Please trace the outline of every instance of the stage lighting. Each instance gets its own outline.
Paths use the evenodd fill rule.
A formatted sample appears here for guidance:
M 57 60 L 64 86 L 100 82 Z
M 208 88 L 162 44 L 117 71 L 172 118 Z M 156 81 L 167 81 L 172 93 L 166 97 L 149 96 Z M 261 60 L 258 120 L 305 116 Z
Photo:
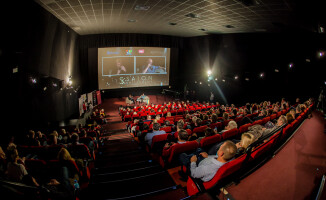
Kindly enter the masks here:
M 292 68 L 293 67 L 293 63 L 290 63 L 289 66 L 289 68 Z
M 202 82 L 199 82 L 199 84 L 202 84 Z
M 234 78 L 236 81 L 238 78 L 237 74 Z
M 208 70 L 207 73 L 209 77 L 212 73 L 211 70 Z
M 215 78 L 215 82 L 216 81 L 219 79 Z
M 37 82 L 36 78 L 31 78 L 31 82 L 34 84 L 38 83 Z
M 225 79 L 221 80 L 224 82 L 225 82 Z
M 323 51 L 322 51 L 318 52 L 318 54 L 319 58 L 323 57 L 325 54 Z
M 262 79 L 264 77 L 264 73 L 261 73 L 260 76 Z
M 276 72 L 279 72 L 279 70 L 277 69 L 273 70 Z

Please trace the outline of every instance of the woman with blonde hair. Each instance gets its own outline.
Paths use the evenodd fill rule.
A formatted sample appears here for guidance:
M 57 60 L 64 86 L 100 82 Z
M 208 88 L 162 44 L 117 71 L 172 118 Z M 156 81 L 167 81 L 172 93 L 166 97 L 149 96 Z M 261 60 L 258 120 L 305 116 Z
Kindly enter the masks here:
M 245 153 L 246 148 L 255 141 L 255 137 L 250 133 L 248 132 L 241 134 L 241 138 L 240 142 L 236 143 L 237 149 L 236 157 L 237 157 L 243 154 L 244 153 Z

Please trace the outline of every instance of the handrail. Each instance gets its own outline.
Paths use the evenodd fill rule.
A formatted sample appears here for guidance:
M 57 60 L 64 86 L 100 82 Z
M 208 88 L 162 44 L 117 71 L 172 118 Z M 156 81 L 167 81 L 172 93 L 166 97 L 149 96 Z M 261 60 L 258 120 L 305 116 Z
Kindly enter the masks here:
M 262 136 L 256 141 L 251 144 L 247 147 L 245 152 L 247 155 L 247 156 L 251 154 L 253 148 L 259 145 L 264 142 L 264 140 L 268 139 L 269 138 L 279 131 L 284 129 L 283 128 L 288 124 L 283 124 L 283 125 L 277 128 L 271 132 L 263 136 Z

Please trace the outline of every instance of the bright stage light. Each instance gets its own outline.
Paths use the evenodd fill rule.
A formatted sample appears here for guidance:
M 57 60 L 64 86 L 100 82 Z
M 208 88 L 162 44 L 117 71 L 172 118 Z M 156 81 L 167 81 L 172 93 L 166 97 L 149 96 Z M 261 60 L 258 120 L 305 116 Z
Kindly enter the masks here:
M 236 80 L 239 78 L 237 75 L 233 78 Z
M 261 73 L 260 76 L 262 79 L 264 77 L 264 73 Z
M 290 63 L 289 66 L 289 68 L 292 68 L 293 67 L 293 63 Z
M 322 51 L 321 50 L 318 54 L 318 55 L 320 58 L 324 56 L 326 54 Z
M 208 70 L 207 73 L 209 77 L 212 73 L 211 70 Z

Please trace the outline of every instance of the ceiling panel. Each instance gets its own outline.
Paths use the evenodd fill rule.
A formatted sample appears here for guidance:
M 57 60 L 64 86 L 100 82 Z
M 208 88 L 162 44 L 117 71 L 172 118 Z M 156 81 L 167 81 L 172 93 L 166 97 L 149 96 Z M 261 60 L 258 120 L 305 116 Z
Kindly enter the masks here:
M 301 20 L 305 17 L 294 18 L 293 16 L 298 16 L 298 11 L 294 9 L 297 7 L 294 1 L 289 0 L 187 0 L 34 0 L 52 14 L 72 28 L 78 33 L 82 35 L 92 34 L 113 33 L 121 32 L 122 33 L 138 33 L 163 34 L 181 36 L 195 36 L 204 35 L 212 33 L 236 33 L 261 31 L 272 32 L 283 31 L 278 27 L 273 24 L 277 23 L 281 23 L 285 26 L 293 27 L 293 23 L 301 27 L 310 27 L 301 24 Z M 148 8 L 148 10 L 136 10 L 135 7 L 142 8 Z M 251 3 L 249 6 L 241 3 L 243 1 Z M 169 25 L 170 22 L 178 23 L 175 26 Z M 185 16 L 192 13 L 195 18 Z M 226 28 L 225 25 L 230 25 L 235 28 Z M 207 31 L 198 31 L 203 28 Z M 133 20 L 136 22 L 128 22 L 128 20 Z

